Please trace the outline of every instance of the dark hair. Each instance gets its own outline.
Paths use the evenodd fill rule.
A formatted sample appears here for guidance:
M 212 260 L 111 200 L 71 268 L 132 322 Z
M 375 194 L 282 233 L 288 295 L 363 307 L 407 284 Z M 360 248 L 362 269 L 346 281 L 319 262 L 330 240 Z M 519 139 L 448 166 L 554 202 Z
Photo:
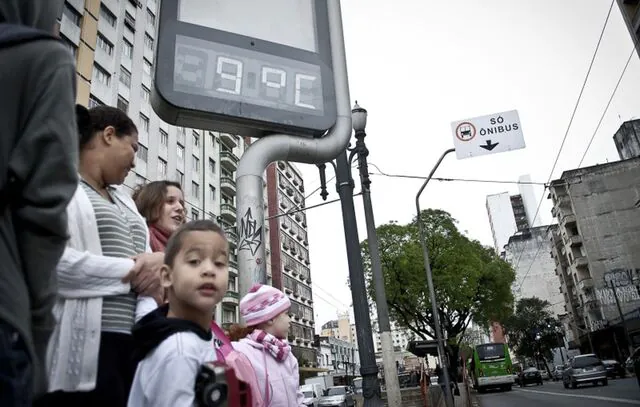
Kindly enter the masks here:
M 239 341 L 255 331 L 258 328 L 255 326 L 245 326 L 238 324 L 232 324 L 229 328 L 228 338 L 233 342 Z
M 139 212 L 146 220 L 148 224 L 153 224 L 157 222 L 161 215 L 163 206 L 166 200 L 167 192 L 169 187 L 175 187 L 182 191 L 180 183 L 166 180 L 159 181 L 154 181 L 144 185 L 139 185 L 135 190 L 132 196 Z
M 164 263 L 169 266 L 172 267 L 176 258 L 182 247 L 184 236 L 191 232 L 202 231 L 208 231 L 217 233 L 226 239 L 226 237 L 222 228 L 211 220 L 201 219 L 203 220 L 196 220 L 186 223 L 178 228 L 173 234 L 168 241 L 165 250 L 165 254 Z
M 103 105 L 88 109 L 81 105 L 76 104 L 76 116 L 79 135 L 79 146 L 80 150 L 84 149 L 92 139 L 96 132 L 101 131 L 110 126 L 114 127 L 118 137 L 124 137 L 138 132 L 134 123 L 125 112 L 115 107 Z

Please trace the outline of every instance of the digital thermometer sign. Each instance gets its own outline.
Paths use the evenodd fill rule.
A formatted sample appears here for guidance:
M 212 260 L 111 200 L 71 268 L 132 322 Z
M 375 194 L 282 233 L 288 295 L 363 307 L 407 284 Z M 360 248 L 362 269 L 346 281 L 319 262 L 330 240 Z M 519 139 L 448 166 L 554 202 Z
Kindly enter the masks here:
M 312 136 L 322 134 L 334 125 L 336 120 L 336 108 L 326 0 L 164 0 L 161 5 L 158 46 L 152 103 L 159 116 L 167 122 L 183 126 L 231 132 L 256 137 L 275 132 Z

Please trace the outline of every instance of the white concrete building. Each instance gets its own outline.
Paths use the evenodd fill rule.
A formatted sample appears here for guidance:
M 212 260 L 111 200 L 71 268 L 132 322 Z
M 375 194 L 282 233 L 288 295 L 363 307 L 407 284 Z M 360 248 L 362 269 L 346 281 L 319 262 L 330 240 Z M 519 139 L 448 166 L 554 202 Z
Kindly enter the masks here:
M 554 317 L 565 313 L 565 303 L 563 295 L 560 289 L 560 283 L 556 274 L 556 266 L 555 261 L 549 254 L 552 250 L 552 226 L 540 226 L 518 233 L 511 237 L 505 248 L 506 260 L 515 267 L 516 275 L 512 291 L 516 300 L 523 298 L 536 297 L 548 301 L 551 305 L 551 312 Z

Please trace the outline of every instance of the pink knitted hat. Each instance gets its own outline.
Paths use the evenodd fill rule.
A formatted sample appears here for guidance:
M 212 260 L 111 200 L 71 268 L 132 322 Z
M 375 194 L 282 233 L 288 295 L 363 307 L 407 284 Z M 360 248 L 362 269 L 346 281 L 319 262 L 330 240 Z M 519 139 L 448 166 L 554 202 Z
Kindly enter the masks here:
M 240 312 L 247 326 L 255 326 L 272 319 L 289 309 L 291 305 L 289 298 L 279 290 L 271 286 L 266 285 L 256 284 L 249 291 L 240 302 Z

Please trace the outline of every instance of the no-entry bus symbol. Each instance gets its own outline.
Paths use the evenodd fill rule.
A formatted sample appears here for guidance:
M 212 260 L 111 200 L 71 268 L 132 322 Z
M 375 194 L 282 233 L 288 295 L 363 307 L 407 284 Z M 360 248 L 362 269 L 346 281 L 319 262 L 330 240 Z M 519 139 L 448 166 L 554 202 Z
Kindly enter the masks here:
M 456 136 L 459 140 L 464 141 L 470 141 L 475 137 L 476 133 L 476 128 L 472 123 L 468 122 L 461 122 L 456 128 Z

